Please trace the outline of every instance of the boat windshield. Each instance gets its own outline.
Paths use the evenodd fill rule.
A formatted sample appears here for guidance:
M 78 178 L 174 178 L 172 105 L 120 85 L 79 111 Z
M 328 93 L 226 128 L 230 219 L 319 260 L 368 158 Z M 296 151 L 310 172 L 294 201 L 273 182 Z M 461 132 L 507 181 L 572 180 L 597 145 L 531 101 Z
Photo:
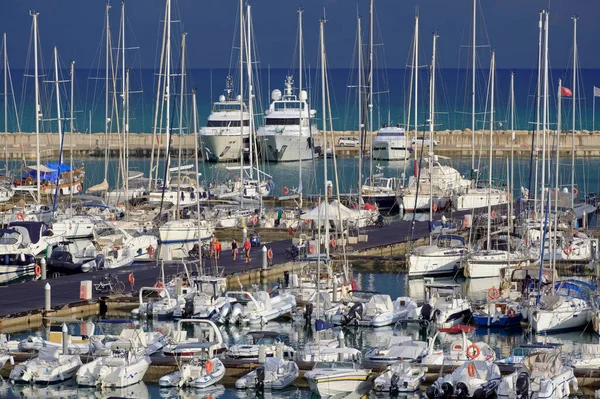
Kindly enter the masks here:
M 320 369 L 354 369 L 355 367 L 354 363 L 350 362 L 318 362 L 315 364 L 315 368 Z
M 278 102 L 274 102 L 274 110 L 276 111 L 291 110 L 295 109 L 297 110 L 301 108 L 303 109 L 305 108 L 305 104 L 304 102 L 294 101 L 282 101 Z
M 232 102 L 230 103 L 215 103 L 214 105 L 213 112 L 238 111 L 240 110 L 240 103 L 238 102 Z
M 276 344 L 277 340 L 275 338 L 269 337 L 263 337 L 258 340 L 256 344 L 259 345 L 271 345 Z

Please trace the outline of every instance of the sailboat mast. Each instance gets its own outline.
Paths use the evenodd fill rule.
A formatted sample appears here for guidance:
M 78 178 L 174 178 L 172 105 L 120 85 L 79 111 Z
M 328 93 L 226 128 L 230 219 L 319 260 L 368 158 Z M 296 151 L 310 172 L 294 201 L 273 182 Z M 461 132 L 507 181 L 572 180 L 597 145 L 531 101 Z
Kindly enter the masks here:
M 557 240 L 558 222 L 558 202 L 560 193 L 559 184 L 560 149 L 561 115 L 562 117 L 562 79 L 559 78 L 558 83 L 558 90 L 557 97 L 558 105 L 557 126 L 555 136 L 555 177 L 554 200 L 554 218 L 553 223 L 554 231 L 554 236 L 552 236 L 553 248 L 553 258 L 552 262 L 553 268 L 553 275 L 556 268 L 556 254 L 558 242 Z M 551 199 L 549 190 L 549 200 Z
M 122 159 L 126 159 L 126 153 L 127 141 L 126 132 L 127 128 L 126 123 L 126 93 L 125 95 L 126 88 L 125 55 L 125 2 L 123 0 L 121 6 L 121 19 L 120 23 L 121 33 L 121 41 L 120 45 L 121 49 L 121 85 L 122 107 L 122 133 L 123 137 L 122 154 Z M 127 165 L 123 162 L 124 166 L 123 175 L 123 188 L 127 184 L 128 176 Z M 127 193 L 125 192 L 125 202 L 127 202 Z
M 198 132 L 197 107 L 196 90 L 193 90 L 192 93 L 193 115 L 192 114 L 193 120 L 194 148 L 194 156 L 195 182 L 198 188 L 200 186 L 199 181 L 199 166 L 198 151 L 199 153 L 198 145 L 199 137 Z M 199 259 L 200 271 L 200 275 L 203 275 L 203 262 L 201 236 L 201 224 L 198 219 L 197 227 L 198 225 L 198 230 L 197 234 L 198 240 Z M 200 218 L 200 201 L 196 201 L 196 205 L 197 217 Z
M 166 134 L 166 146 L 167 152 L 165 156 L 165 181 L 163 182 L 164 186 L 168 186 L 170 179 L 170 175 L 169 171 L 170 167 L 170 155 L 169 153 L 171 137 L 170 106 L 171 61 L 171 0 L 167 0 L 166 31 L 166 43 L 165 48 L 166 58 L 165 65 L 166 63 L 165 72 L 165 94 L 164 99 L 166 102 L 165 128 Z
M 37 195 L 37 202 L 41 204 L 41 191 L 40 182 L 41 178 L 40 173 L 40 138 L 39 140 L 40 127 L 41 109 L 39 87 L 39 78 L 38 55 L 38 20 L 37 20 L 39 13 L 35 12 L 30 13 L 33 19 L 34 51 L 34 69 L 35 91 L 35 105 L 36 113 L 35 117 L 36 135 L 36 167 L 37 169 L 36 173 L 37 177 L 36 181 Z
M 491 248 L 490 242 L 491 220 L 491 195 L 492 185 L 493 163 L 493 141 L 494 119 L 494 108 L 495 86 L 495 52 L 492 50 L 490 70 L 491 87 L 490 112 L 490 125 L 489 148 L 489 170 L 488 185 L 489 183 L 488 192 L 488 206 L 487 229 L 487 250 Z
M 545 167 L 546 145 L 546 140 L 548 105 L 547 96 L 548 98 L 548 31 L 549 11 L 546 11 L 544 25 L 544 56 L 543 79 L 543 92 L 542 133 L 542 156 L 541 179 L 540 209 L 542 216 L 544 211 L 545 189 Z
M 512 233 L 513 215 L 513 209 L 514 179 L 514 152 L 515 130 L 514 124 L 515 120 L 515 108 L 514 85 L 514 72 L 511 72 L 510 87 L 510 94 L 511 102 L 510 106 L 511 118 L 511 140 L 510 149 L 511 153 L 510 158 L 511 165 L 510 166 L 509 205 L 509 215 L 508 219 L 509 227 L 509 241 L 510 239 L 510 233 Z
M 6 33 L 3 33 L 3 50 L 4 84 L 4 123 L 5 143 L 4 147 L 5 151 L 5 176 L 8 176 L 8 74 L 7 67 L 8 69 L 7 50 L 6 46 L 7 44 L 7 40 Z
M 415 84 L 414 107 L 414 123 L 415 129 L 414 133 L 415 139 L 415 146 L 418 141 L 418 76 L 419 62 L 418 60 L 419 42 L 418 38 L 419 34 L 419 17 L 418 12 L 415 17 L 414 48 L 414 78 Z M 415 157 L 415 163 L 414 167 L 416 172 L 417 164 L 417 151 L 414 151 Z M 417 177 L 416 174 L 415 172 L 415 177 Z
M 570 206 L 572 210 L 574 207 L 574 199 L 575 163 L 575 134 L 576 112 L 576 100 L 577 78 L 577 73 L 578 69 L 577 64 L 577 23 L 578 17 L 574 15 L 573 20 L 573 68 L 572 91 L 572 132 L 571 163 L 571 199 Z
M 125 128 L 123 132 L 125 139 L 124 153 L 125 163 L 124 180 L 125 206 L 127 207 L 129 203 L 129 192 L 128 194 L 129 186 L 128 187 L 129 179 L 129 126 L 130 112 L 129 108 L 130 102 L 129 103 L 130 87 L 130 72 L 127 68 L 125 78 L 126 83 L 125 86 L 125 110 L 124 108 L 125 116 L 125 122 L 124 126 Z
M 252 68 L 252 51 L 251 45 L 252 41 L 251 30 L 251 7 L 248 3 L 247 8 L 247 20 L 246 24 L 247 28 L 247 41 L 246 45 L 248 84 L 248 111 L 250 119 L 249 122 L 249 167 L 250 165 L 249 172 L 250 179 L 253 179 L 253 154 L 254 150 L 253 146 L 254 138 L 254 123 L 253 100 L 253 91 Z
M 322 114 L 323 130 L 323 144 L 324 148 L 327 148 L 327 121 L 326 80 L 326 65 L 324 43 L 324 25 L 326 21 L 324 18 L 320 20 L 320 35 L 321 57 L 321 82 L 323 110 Z M 324 170 L 324 217 L 323 221 L 325 225 L 325 240 L 326 244 L 325 246 L 327 258 L 329 258 L 329 233 L 328 196 L 328 175 L 327 156 L 324 156 L 324 160 L 323 164 Z M 317 274 L 317 279 L 319 279 L 319 274 Z
M 472 47 L 472 88 L 471 99 L 472 103 L 471 118 L 472 149 L 471 164 L 471 174 L 474 178 L 475 168 L 475 126 L 476 90 L 476 22 L 477 4 L 477 0 L 473 0 L 473 14 Z
M 239 0 L 239 32 L 240 30 L 239 39 L 239 49 L 240 87 L 240 92 L 239 96 L 240 108 L 240 175 L 240 182 L 242 188 L 244 184 L 244 146 L 244 122 L 243 111 L 244 101 L 243 97 L 244 89 L 243 67 L 244 57 L 244 11 L 243 0 Z M 242 200 L 243 202 L 243 195 Z
M 58 167 L 60 173 L 60 168 L 63 161 L 62 147 L 63 141 L 63 134 L 61 114 L 60 94 L 58 66 L 58 58 L 57 47 L 55 46 L 53 51 L 54 53 L 55 82 L 55 84 L 57 115 L 58 135 L 61 148 L 59 155 Z M 59 181 L 60 176 L 57 176 L 57 186 Z
M 187 33 L 183 32 L 181 40 L 181 71 L 179 99 L 179 140 L 178 163 L 178 190 L 176 212 L 176 219 L 179 219 L 180 202 L 181 194 L 180 195 L 179 190 L 181 183 L 182 153 L 182 144 L 184 139 L 183 120 L 184 101 L 185 81 L 186 67 L 185 69 L 186 41 Z
M 538 190 L 538 181 L 539 159 L 538 155 L 540 138 L 540 110 L 542 75 L 541 77 L 542 63 L 542 44 L 543 22 L 543 17 L 546 11 L 541 11 L 539 15 L 539 21 L 538 26 L 539 30 L 538 45 L 538 66 L 537 75 L 536 118 L 536 134 L 534 150 L 535 158 L 535 168 L 534 191 L 534 212 L 537 212 Z
M 373 39 L 374 29 L 373 25 L 374 21 L 374 0 L 370 0 L 370 28 L 369 61 L 369 72 L 370 80 L 369 89 L 369 126 L 370 148 L 370 168 L 371 186 L 375 185 L 374 184 L 373 173 L 373 82 L 374 78 L 373 73 L 373 64 L 374 60 L 373 57 L 374 37 Z
M 431 68 L 430 83 L 430 99 L 429 97 L 430 107 L 429 124 L 430 142 L 433 143 L 434 127 L 434 118 L 435 112 L 434 108 L 435 102 L 435 77 L 437 42 L 438 35 L 434 32 L 433 37 L 433 44 Z M 430 188 L 429 186 L 430 196 L 429 220 L 433 222 L 433 179 L 430 178 L 429 180 Z M 433 159 L 434 155 L 433 150 L 433 145 L 430 143 L 429 163 L 430 176 L 433 169 Z M 430 246 L 432 243 L 432 237 L 430 234 Z
M 298 146 L 299 150 L 299 187 L 303 186 L 302 185 L 302 139 L 303 117 L 303 105 L 304 101 L 302 97 L 303 81 L 303 24 L 302 19 L 303 9 L 300 7 L 298 10 L 298 20 L 299 52 L 299 84 L 298 93 L 300 102 L 299 113 L 299 137 L 300 145 Z M 299 207 L 302 208 L 303 203 L 302 199 L 303 197 L 302 190 L 299 190 Z
M 109 91 L 109 59 L 111 50 L 110 45 L 110 5 L 107 1 L 105 16 L 105 28 L 106 32 L 105 43 L 105 121 L 104 125 L 105 141 L 105 157 L 104 180 L 107 181 L 108 177 L 109 155 L 109 125 L 110 121 L 109 110 L 109 100 L 110 96 Z
M 74 69 L 75 61 L 71 61 L 70 70 L 70 113 L 69 117 L 70 125 L 70 140 L 71 144 L 69 154 L 70 152 L 70 174 L 69 183 L 72 187 L 74 182 L 73 159 L 73 155 L 74 145 L 73 141 L 74 135 L 74 76 Z M 73 196 L 73 191 L 71 188 L 69 191 L 69 199 L 71 205 Z
M 357 16 L 357 31 L 358 53 L 358 120 L 359 142 L 358 176 L 358 197 L 357 204 L 361 204 L 361 194 L 363 166 L 363 153 L 362 155 L 363 147 L 363 126 L 362 115 L 363 111 L 362 106 L 362 67 L 363 69 L 362 60 L 362 44 L 361 21 L 361 17 Z

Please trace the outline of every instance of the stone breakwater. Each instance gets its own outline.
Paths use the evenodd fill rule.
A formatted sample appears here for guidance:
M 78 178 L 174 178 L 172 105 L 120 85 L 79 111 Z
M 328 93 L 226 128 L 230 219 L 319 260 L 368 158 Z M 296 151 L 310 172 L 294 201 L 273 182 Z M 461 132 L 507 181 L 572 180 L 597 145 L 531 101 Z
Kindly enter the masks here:
M 600 157 L 600 132 L 591 132 L 583 130 L 575 132 L 574 138 L 571 132 L 562 132 L 560 136 L 560 151 L 563 156 L 570 155 L 573 147 L 577 157 Z M 77 133 L 72 135 L 66 134 L 62 153 L 68 157 L 72 152 L 74 157 L 80 158 L 89 157 L 103 157 L 106 145 L 104 133 L 83 134 Z M 473 147 L 472 132 L 468 130 L 441 131 L 435 133 L 436 147 L 436 154 L 451 157 L 464 157 L 471 156 Z M 36 158 L 36 138 L 34 133 L 0 133 L 1 140 L 0 149 L 0 157 L 6 156 L 10 159 L 26 159 L 31 160 Z M 509 153 L 512 145 L 516 156 L 530 156 L 532 145 L 532 132 L 516 131 L 514 140 L 511 144 L 511 132 L 503 129 L 493 132 L 493 150 L 495 156 L 505 156 Z M 128 141 L 130 157 L 149 158 L 152 150 L 152 135 L 143 133 L 130 133 Z M 59 141 L 57 133 L 42 133 L 40 137 L 40 152 L 42 159 L 57 158 L 59 151 Z M 358 147 L 338 147 L 337 143 L 340 137 L 358 137 L 358 131 L 336 131 L 327 135 L 328 148 L 332 148 L 330 142 L 336 143 L 336 154 L 343 157 L 355 157 L 358 153 Z M 194 139 L 192 135 L 181 137 L 174 135 L 171 147 L 174 154 L 181 146 L 185 156 L 192 156 L 194 149 Z M 489 131 L 476 131 L 474 147 L 476 154 L 489 155 Z M 117 155 L 123 142 L 117 134 L 109 134 L 108 145 L 111 156 Z M 314 133 L 315 145 L 323 146 L 323 135 L 321 131 Z M 157 139 L 164 154 L 164 136 Z M 552 144 L 555 133 L 551 131 L 547 143 Z M 414 136 L 413 131 L 406 133 L 410 141 Z M 366 136 L 368 150 L 369 135 Z M 417 136 L 424 136 L 421 131 Z

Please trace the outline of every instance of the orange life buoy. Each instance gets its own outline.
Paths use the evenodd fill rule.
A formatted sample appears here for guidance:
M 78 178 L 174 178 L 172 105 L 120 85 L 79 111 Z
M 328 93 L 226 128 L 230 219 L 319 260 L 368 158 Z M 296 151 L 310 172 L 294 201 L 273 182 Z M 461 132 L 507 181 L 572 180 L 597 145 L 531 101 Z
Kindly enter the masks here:
M 510 318 L 514 318 L 516 316 L 516 312 L 514 308 L 509 308 L 507 312 L 507 316 Z
M 467 357 L 470 359 L 474 359 L 478 358 L 481 353 L 481 351 L 479 347 L 475 344 L 473 343 L 467 347 Z
M 289 193 L 289 189 L 286 187 L 285 186 L 282 190 L 283 195 L 288 195 Z
M 150 245 L 147 249 L 147 253 L 149 257 L 153 256 L 155 252 L 155 251 L 154 247 Z
M 39 264 L 36 264 L 35 267 L 35 275 L 36 277 L 40 277 L 41 273 L 41 268 Z
M 154 284 L 154 288 L 156 288 L 159 293 L 163 291 L 161 290 L 165 288 L 165 284 L 161 281 L 158 281 L 158 282 Z
M 494 220 L 496 217 L 496 212 L 497 211 L 493 210 L 491 212 L 491 216 Z
M 17 220 L 22 221 L 25 219 L 25 216 L 23 212 L 18 212 L 16 218 L 17 216 Z
M 488 297 L 493 300 L 498 298 L 500 293 L 499 292 L 498 288 L 497 288 L 494 286 L 488 290 Z
M 258 222 L 258 217 L 256 216 L 251 216 L 249 220 L 251 224 L 256 225 Z
M 571 245 L 568 245 L 563 248 L 564 255 L 571 256 L 573 252 L 573 249 Z
M 122 248 L 121 247 L 119 244 L 114 244 L 112 248 L 112 250 L 117 251 Z
M 468 374 L 470 377 L 474 377 L 476 372 L 476 368 L 474 363 L 472 362 L 470 362 L 468 366 Z
M 328 195 L 332 195 L 333 192 L 332 187 L 328 187 L 327 192 Z
M 433 212 L 437 212 L 438 208 L 436 203 L 433 203 L 432 207 L 433 211 Z
M 267 252 L 267 256 L 269 260 L 272 260 L 273 258 L 273 252 L 271 248 L 269 248 Z
M 573 193 L 574 195 L 578 195 L 579 192 L 577 188 L 575 186 L 573 189 Z
M 207 374 L 210 374 L 213 370 L 213 365 L 212 361 L 207 361 L 205 364 L 205 370 Z
M 130 273 L 128 276 L 128 280 L 129 284 L 133 286 L 135 282 L 135 279 L 133 273 Z

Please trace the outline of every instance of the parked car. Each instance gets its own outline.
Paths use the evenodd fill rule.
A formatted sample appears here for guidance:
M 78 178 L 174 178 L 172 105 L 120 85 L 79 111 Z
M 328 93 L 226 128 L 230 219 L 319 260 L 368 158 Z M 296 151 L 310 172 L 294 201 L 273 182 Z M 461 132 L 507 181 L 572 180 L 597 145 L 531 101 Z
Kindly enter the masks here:
M 338 143 L 337 145 L 341 147 L 356 147 L 359 145 L 359 141 L 357 138 L 353 137 L 341 137 L 338 139 Z
M 421 145 L 429 146 L 431 145 L 431 141 L 429 137 L 425 136 L 421 136 L 417 137 L 413 137 L 411 141 L 412 144 L 418 146 L 423 146 Z M 439 145 L 437 140 L 433 140 L 433 145 L 435 146 Z

